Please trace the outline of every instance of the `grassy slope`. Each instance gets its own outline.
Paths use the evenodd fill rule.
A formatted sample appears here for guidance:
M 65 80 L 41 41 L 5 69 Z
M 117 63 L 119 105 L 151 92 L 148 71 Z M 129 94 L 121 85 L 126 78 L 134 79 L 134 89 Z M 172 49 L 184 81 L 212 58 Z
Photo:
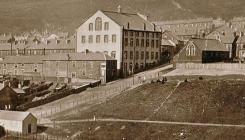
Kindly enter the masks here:
M 51 24 L 60 27 L 64 27 L 68 31 L 74 31 L 81 23 L 87 16 L 92 14 L 98 9 L 114 9 L 117 5 L 121 4 L 124 9 L 132 11 L 138 11 L 142 13 L 150 15 L 152 20 L 180 19 L 201 16 L 207 17 L 212 16 L 214 17 L 221 16 L 225 18 L 230 18 L 236 16 L 243 15 L 245 12 L 242 7 L 245 3 L 245 1 L 241 0 L 226 1 L 222 0 L 178 0 L 174 0 L 179 3 L 183 9 L 179 8 L 173 4 L 172 0 L 112 0 L 67 0 L 0 0 L 0 32 L 17 32 L 30 30 L 44 28 L 45 25 Z

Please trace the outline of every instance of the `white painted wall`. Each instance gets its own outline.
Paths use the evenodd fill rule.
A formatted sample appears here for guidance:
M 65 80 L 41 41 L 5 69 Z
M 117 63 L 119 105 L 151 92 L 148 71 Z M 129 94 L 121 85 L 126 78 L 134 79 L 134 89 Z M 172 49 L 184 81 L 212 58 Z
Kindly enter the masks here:
M 22 121 L 18 121 L 8 120 L 0 120 L 0 125 L 4 127 L 5 129 L 5 130 L 17 132 L 22 133 Z
M 120 64 L 122 60 L 121 58 L 122 52 L 122 27 L 115 22 L 104 14 L 103 12 L 99 11 L 98 11 L 92 16 L 77 29 L 77 52 L 85 52 L 86 48 L 87 49 L 90 51 L 95 52 L 97 51 L 102 52 L 107 51 L 109 56 L 111 56 L 111 52 L 114 51 L 116 52 L 117 65 L 117 69 L 120 69 Z M 98 17 L 102 18 L 102 30 L 100 31 L 95 31 L 95 19 Z M 104 30 L 104 24 L 105 22 L 109 22 L 109 30 Z M 89 43 L 88 41 L 89 35 L 93 35 L 93 43 Z M 100 41 L 100 43 L 96 43 L 96 35 L 100 35 L 101 36 Z M 116 43 L 112 43 L 112 35 L 115 34 L 116 34 Z M 89 23 L 93 23 L 93 31 L 89 31 Z M 108 35 L 108 43 L 104 43 L 104 35 Z M 80 42 L 82 41 L 82 37 L 83 35 L 86 36 L 86 42 L 84 43 Z

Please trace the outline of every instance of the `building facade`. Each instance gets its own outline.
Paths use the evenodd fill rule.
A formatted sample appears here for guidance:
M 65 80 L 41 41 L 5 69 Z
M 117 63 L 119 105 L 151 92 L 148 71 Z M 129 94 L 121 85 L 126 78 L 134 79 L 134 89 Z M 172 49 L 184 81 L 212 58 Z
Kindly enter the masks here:
M 19 76 L 25 78 L 30 77 L 51 78 L 72 78 L 87 79 L 100 80 L 103 82 L 108 82 L 113 80 L 117 78 L 116 72 L 117 70 L 117 60 L 105 54 L 101 53 L 94 53 L 88 52 L 86 53 L 59 53 L 46 55 L 34 56 L 9 56 L 4 58 L 0 63 L 0 74 L 5 75 L 10 75 Z
M 111 11 L 98 11 L 81 25 L 77 30 L 77 51 L 80 52 L 90 51 L 95 52 L 103 52 L 109 55 L 117 60 L 117 65 L 118 75 L 126 76 L 139 71 L 148 67 L 155 64 L 158 64 L 160 59 L 160 51 L 161 33 L 156 30 L 155 26 L 146 20 L 142 15 L 135 13 L 126 13 L 122 12 L 120 6 L 117 12 Z
M 10 111 L 0 111 L 0 125 L 4 127 L 6 131 L 16 132 L 24 134 L 29 134 L 38 132 L 37 131 L 37 118 L 30 113 L 28 112 Z
M 212 30 L 213 26 L 213 18 L 199 18 L 195 19 L 180 20 L 166 21 L 158 21 L 154 22 L 163 32 L 166 31 L 170 31 L 178 36 L 183 40 L 188 40 L 193 37 L 203 37 Z
M 78 78 L 81 79 L 88 79 L 101 80 L 102 84 L 116 79 L 117 77 L 116 73 L 117 69 L 117 60 L 105 54 L 101 53 L 92 53 L 86 52 L 88 53 L 80 53 L 60 54 L 56 54 L 48 56 L 43 59 L 43 76 L 46 77 L 51 77 L 64 78 L 68 77 L 74 79 Z
M 185 47 L 174 57 L 174 62 L 177 63 L 206 63 L 223 62 L 227 61 L 229 58 L 229 52 L 227 48 L 219 41 L 215 39 L 204 39 L 194 38 L 196 39 L 192 39 L 186 43 Z

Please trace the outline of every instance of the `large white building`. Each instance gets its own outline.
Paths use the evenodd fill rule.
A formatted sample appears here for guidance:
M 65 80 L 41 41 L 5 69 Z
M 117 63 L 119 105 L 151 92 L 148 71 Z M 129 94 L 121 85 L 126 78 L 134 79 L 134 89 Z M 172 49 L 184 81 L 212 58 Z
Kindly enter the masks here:
M 37 131 L 37 121 L 36 117 L 33 116 L 30 112 L 26 112 L 10 111 L 2 111 L 4 110 L 0 111 L 0 126 L 3 126 L 5 130 L 9 131 L 16 132 L 24 134 L 36 133 Z
M 119 6 L 117 11 L 98 11 L 93 15 L 86 20 L 77 30 L 77 51 L 80 52 L 92 51 L 93 52 L 103 52 L 117 59 L 117 65 L 118 73 L 120 72 L 121 76 L 126 76 L 135 72 L 142 70 L 159 63 L 160 59 L 161 32 L 156 30 L 155 25 L 147 21 L 146 17 L 142 15 L 135 13 L 127 13 L 123 12 Z

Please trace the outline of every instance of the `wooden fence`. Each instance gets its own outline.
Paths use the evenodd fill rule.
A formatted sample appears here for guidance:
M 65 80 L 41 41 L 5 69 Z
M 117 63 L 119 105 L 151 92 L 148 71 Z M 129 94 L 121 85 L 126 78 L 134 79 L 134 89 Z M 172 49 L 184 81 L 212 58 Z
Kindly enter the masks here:
M 196 70 L 200 69 L 213 70 L 220 70 L 237 71 L 245 71 L 245 64 L 235 63 L 212 63 L 208 64 L 192 63 L 177 63 L 176 66 L 177 69 L 198 69 Z

